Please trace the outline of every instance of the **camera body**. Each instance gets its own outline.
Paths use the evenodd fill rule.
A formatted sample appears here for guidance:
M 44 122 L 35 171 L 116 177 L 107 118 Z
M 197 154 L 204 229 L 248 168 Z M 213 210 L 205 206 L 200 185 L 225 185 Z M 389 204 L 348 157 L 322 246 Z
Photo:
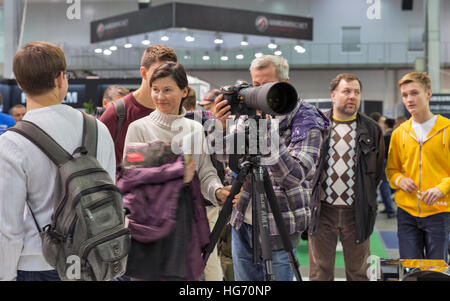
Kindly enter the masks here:
M 252 116 L 256 115 L 256 109 L 252 109 L 248 108 L 243 100 L 243 96 L 239 94 L 242 89 L 247 89 L 253 86 L 244 81 L 237 81 L 235 85 L 231 85 L 225 86 L 220 89 L 220 93 L 217 93 L 217 95 L 222 94 L 225 101 L 226 99 L 231 108 L 231 115 L 241 116 L 239 115 L 247 115 Z

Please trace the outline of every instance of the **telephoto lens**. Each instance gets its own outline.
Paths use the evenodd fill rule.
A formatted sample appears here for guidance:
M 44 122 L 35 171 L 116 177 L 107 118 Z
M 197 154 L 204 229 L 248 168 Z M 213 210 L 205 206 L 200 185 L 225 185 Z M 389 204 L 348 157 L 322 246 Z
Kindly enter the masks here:
M 298 100 L 298 95 L 296 89 L 290 84 L 286 82 L 277 82 L 275 83 L 269 83 L 256 87 L 250 87 L 239 90 L 239 95 L 238 100 L 243 101 L 248 108 L 261 110 L 267 114 L 272 115 L 286 115 L 296 108 Z

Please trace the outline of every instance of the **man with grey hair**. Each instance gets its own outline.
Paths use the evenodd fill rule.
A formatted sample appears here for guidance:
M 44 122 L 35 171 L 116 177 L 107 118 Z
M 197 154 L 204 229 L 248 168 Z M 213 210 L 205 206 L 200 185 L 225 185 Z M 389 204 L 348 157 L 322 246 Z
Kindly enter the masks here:
M 275 116 L 279 121 L 279 132 L 271 132 L 273 142 L 273 135 L 279 135 L 278 151 L 272 151 L 260 161 L 268 170 L 290 240 L 295 247 L 299 244 L 301 233 L 307 229 L 311 216 L 309 205 L 311 194 L 311 181 L 315 172 L 322 142 L 329 125 L 329 120 L 316 108 L 300 99 L 293 99 L 297 104 L 294 110 L 285 116 Z M 233 211 L 230 222 L 232 226 L 232 252 L 235 277 L 236 281 L 264 281 L 265 266 L 261 257 L 258 264 L 253 264 L 252 259 L 253 248 L 252 241 L 252 234 L 251 177 L 247 177 L 243 186 L 243 191 L 235 198 Z M 272 82 L 289 81 L 289 66 L 286 60 L 280 56 L 266 55 L 253 60 L 250 69 L 253 86 L 259 86 Z M 270 239 L 272 250 L 273 273 L 277 281 L 290 281 L 294 279 L 294 274 L 290 267 L 288 256 L 283 247 L 271 210 L 268 210 L 267 215 L 269 223 Z M 225 130 L 227 125 L 226 120 L 231 114 L 227 101 L 223 99 L 223 95 L 219 95 L 215 101 L 216 108 L 215 115 L 218 122 L 218 126 Z M 275 160 L 264 160 L 264 159 L 276 155 Z M 266 199 L 266 209 L 270 207 Z M 247 115 L 238 118 L 248 119 Z M 228 163 L 228 155 L 224 161 Z
M 9 114 L 14 118 L 15 122 L 22 120 L 27 111 L 25 106 L 21 104 L 18 104 L 14 106 L 9 110 Z

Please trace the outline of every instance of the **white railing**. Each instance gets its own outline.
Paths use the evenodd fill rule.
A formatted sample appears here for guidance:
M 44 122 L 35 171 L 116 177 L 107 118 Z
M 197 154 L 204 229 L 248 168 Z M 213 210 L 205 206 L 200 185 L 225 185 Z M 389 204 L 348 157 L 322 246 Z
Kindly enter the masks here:
M 291 67 L 296 68 L 309 67 L 326 68 L 342 66 L 371 68 L 375 67 L 412 67 L 416 59 L 425 57 L 424 45 L 415 45 L 415 50 L 411 50 L 411 46 L 406 43 L 376 43 L 360 44 L 356 52 L 343 52 L 343 44 L 319 43 L 306 43 L 302 46 L 306 49 L 304 53 L 298 53 L 294 48 L 295 44 L 289 44 L 279 45 L 276 50 L 281 51 L 281 55 L 288 60 Z M 69 68 L 75 70 L 108 70 L 115 71 L 138 70 L 141 56 L 145 48 L 143 45 L 127 49 L 121 47 L 108 56 L 102 53 L 98 54 L 93 51 L 99 46 L 90 46 L 76 47 L 65 45 L 64 50 L 66 54 Z M 275 50 L 271 50 L 266 47 L 249 47 L 245 49 L 233 49 L 217 51 L 208 51 L 209 60 L 203 60 L 206 50 L 202 49 L 200 44 L 196 48 L 175 48 L 179 60 L 186 68 L 193 69 L 246 69 L 254 58 L 256 53 L 273 54 Z M 450 42 L 441 42 L 441 62 L 446 65 L 450 65 Z M 237 54 L 243 54 L 243 59 L 236 59 Z M 221 56 L 227 56 L 229 60 L 222 60 Z

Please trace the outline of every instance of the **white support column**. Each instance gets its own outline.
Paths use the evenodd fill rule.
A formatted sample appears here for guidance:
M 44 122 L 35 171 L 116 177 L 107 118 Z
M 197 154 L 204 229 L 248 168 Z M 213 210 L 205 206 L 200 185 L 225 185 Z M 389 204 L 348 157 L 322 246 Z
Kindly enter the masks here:
M 14 56 L 17 50 L 18 43 L 20 32 L 20 23 L 22 7 L 21 2 L 23 1 L 11 0 L 4 0 L 4 6 L 3 4 L 4 12 L 4 59 L 3 74 L 4 78 L 13 78 L 12 65 Z
M 440 0 L 427 0 L 427 10 L 428 34 L 427 32 L 428 40 L 428 60 L 427 70 L 432 82 L 431 88 L 433 93 L 439 93 L 440 91 L 440 27 L 440 11 L 441 5 Z

